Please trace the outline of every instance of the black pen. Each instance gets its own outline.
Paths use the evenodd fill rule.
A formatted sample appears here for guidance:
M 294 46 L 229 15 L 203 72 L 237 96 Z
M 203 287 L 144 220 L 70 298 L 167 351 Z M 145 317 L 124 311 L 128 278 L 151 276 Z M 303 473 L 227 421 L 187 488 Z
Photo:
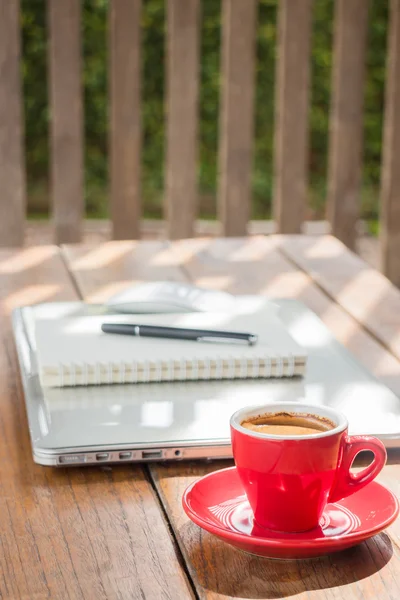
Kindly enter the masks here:
M 102 331 L 106 333 L 128 335 L 140 337 L 148 337 L 163 338 L 204 342 L 246 343 L 249 345 L 253 345 L 257 342 L 258 336 L 250 333 L 221 331 L 217 330 L 210 330 L 183 328 L 158 326 L 137 324 L 107 323 L 103 323 L 101 326 Z

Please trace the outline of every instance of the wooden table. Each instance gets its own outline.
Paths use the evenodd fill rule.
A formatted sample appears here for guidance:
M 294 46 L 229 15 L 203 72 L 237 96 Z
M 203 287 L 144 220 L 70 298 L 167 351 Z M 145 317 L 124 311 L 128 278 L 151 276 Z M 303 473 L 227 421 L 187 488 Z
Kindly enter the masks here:
M 224 289 L 236 293 L 255 293 L 300 299 L 320 316 L 333 333 L 361 362 L 400 395 L 400 292 L 332 237 L 274 236 L 211 240 L 197 239 L 174 242 L 112 242 L 96 247 L 43 247 L 0 251 L 1 338 L 0 367 L 0 465 L 0 598 L 36 600 L 47 598 L 68 599 L 125 599 L 248 598 L 367 599 L 400 599 L 400 522 L 396 522 L 388 531 L 349 551 L 316 560 L 286 563 L 261 559 L 241 553 L 199 529 L 188 520 L 181 507 L 181 495 L 186 486 L 204 473 L 229 465 L 229 460 L 208 465 L 193 462 L 142 466 L 60 469 L 39 467 L 32 460 L 23 396 L 10 323 L 10 310 L 20 304 L 81 298 L 98 302 L 133 282 L 166 279 L 191 281 L 201 286 Z M 388 464 L 379 479 L 400 495 L 400 452 L 390 452 Z

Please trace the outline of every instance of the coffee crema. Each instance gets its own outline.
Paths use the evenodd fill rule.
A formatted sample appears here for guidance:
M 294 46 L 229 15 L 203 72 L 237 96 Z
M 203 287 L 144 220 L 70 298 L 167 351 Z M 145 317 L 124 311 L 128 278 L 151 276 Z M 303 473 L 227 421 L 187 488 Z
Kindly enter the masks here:
M 280 436 L 297 436 L 312 435 L 328 431 L 335 428 L 336 424 L 327 418 L 311 414 L 307 414 L 282 412 L 276 413 L 267 413 L 247 418 L 241 422 L 241 426 L 254 432 Z

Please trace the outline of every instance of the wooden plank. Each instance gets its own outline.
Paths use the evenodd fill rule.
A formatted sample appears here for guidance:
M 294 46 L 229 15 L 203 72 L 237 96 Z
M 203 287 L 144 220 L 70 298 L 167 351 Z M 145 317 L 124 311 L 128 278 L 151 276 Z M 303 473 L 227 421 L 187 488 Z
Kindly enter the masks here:
M 168 244 L 163 241 L 144 241 L 138 242 L 121 241 L 95 245 L 91 244 L 85 245 L 67 246 L 63 249 L 67 263 L 78 287 L 86 299 L 91 302 L 101 302 L 118 292 L 130 286 L 141 282 L 163 280 L 180 281 L 185 278 L 181 270 L 176 265 L 176 260 L 171 254 Z
M 250 238 L 226 239 L 201 239 L 183 240 L 170 245 L 163 241 L 129 242 L 110 242 L 99 246 L 91 245 L 66 246 L 64 250 L 66 260 L 78 287 L 87 300 L 94 302 L 102 302 L 113 294 L 135 283 L 156 280 L 184 280 L 188 277 L 199 286 L 227 290 L 233 293 L 254 293 L 280 297 L 293 297 L 302 301 L 319 315 L 335 336 L 345 346 L 359 359 L 361 363 L 400 395 L 399 361 L 389 352 L 383 349 L 381 344 L 365 331 L 363 323 L 356 315 L 350 316 L 345 308 L 330 299 L 331 290 L 325 286 L 326 294 L 320 290 L 321 278 L 314 282 L 317 265 L 300 261 L 307 252 L 302 247 L 303 239 L 318 251 L 318 241 L 328 240 L 340 246 L 342 260 L 332 260 L 326 264 L 327 280 L 334 280 L 341 273 L 341 264 L 345 273 L 348 262 L 346 256 L 356 257 L 347 251 L 343 245 L 332 237 L 319 238 L 314 236 L 271 236 L 267 238 L 256 236 Z M 368 269 L 365 277 L 371 277 L 374 286 L 378 285 L 376 277 L 387 281 L 382 275 L 364 265 Z M 298 267 L 281 256 L 283 251 L 293 260 L 294 255 L 300 257 Z M 351 278 L 361 271 L 359 266 L 352 270 Z M 338 265 L 334 271 L 333 266 L 337 261 Z M 310 275 L 301 271 L 303 267 Z M 388 326 L 394 327 L 393 322 Z
M 350 550 L 309 561 L 270 561 L 243 553 L 205 532 L 188 520 L 181 507 L 180 499 L 187 486 L 205 474 L 232 465 L 229 461 L 219 461 L 206 466 L 194 463 L 182 464 L 158 465 L 151 468 L 154 480 L 166 510 L 175 530 L 199 598 L 210 600 L 225 600 L 238 598 L 255 599 L 290 598 L 294 600 L 360 600 L 366 598 L 385 600 L 396 598 L 400 590 L 398 579 L 399 565 L 395 553 L 400 533 L 399 521 L 395 522 L 387 531 Z M 399 496 L 399 457 L 396 453 L 379 477 L 379 481 L 387 486 Z
M 104 469 L 87 468 L 59 469 L 45 468 L 33 463 L 23 395 L 11 332 L 10 311 L 18 305 L 45 301 L 76 300 L 77 296 L 58 249 L 51 247 L 38 247 L 17 251 L 0 251 L 0 428 L 0 457 L 2 468 L 0 487 L 0 534 L 2 551 L 0 555 L 0 596 L 6 598 L 112 599 L 127 598 L 192 598 L 190 587 L 177 559 L 175 549 L 158 501 L 142 467 L 132 466 Z
M 106 219 L 85 219 L 83 232 L 85 243 L 99 244 L 111 240 L 111 222 Z M 26 233 L 26 245 L 41 245 L 51 243 L 51 224 L 47 221 L 31 221 L 27 224 Z M 156 219 L 141 219 L 141 239 L 165 239 L 165 221 Z M 217 236 L 219 231 L 219 223 L 215 220 L 204 220 L 200 219 L 195 221 L 194 237 Z M 260 234 L 267 235 L 274 233 L 275 229 L 273 220 L 253 220 L 249 222 L 248 233 L 252 235 Z M 326 221 L 311 221 L 304 223 L 303 232 L 312 235 L 321 235 L 329 233 L 329 227 Z M 360 255 L 366 255 L 368 260 L 375 260 L 374 252 L 377 242 L 371 244 L 370 238 L 364 238 L 360 250 Z
M 0 0 L 0 183 L 0 246 L 18 246 L 23 244 L 24 236 L 26 197 L 26 188 L 23 141 L 22 91 L 21 86 L 20 63 L 20 1 Z
M 222 86 L 221 93 L 219 155 L 218 214 L 221 224 L 224 236 L 233 236 L 246 235 L 251 213 L 251 181 L 253 146 L 254 98 L 255 39 L 257 8 L 257 0 L 223 0 L 222 27 L 222 47 L 221 58 Z
M 368 597 L 389 599 L 399 594 L 399 585 L 392 574 L 398 569 L 392 558 L 392 544 L 396 547 L 400 531 L 399 523 L 394 524 L 384 537 L 377 537 L 350 551 L 322 559 L 317 570 L 312 561 L 302 563 L 300 576 L 297 564 L 262 560 L 240 553 L 207 534 L 188 521 L 180 506 L 180 498 L 186 486 L 207 472 L 228 466 L 228 462 L 220 462 L 206 467 L 200 464 L 162 465 L 153 466 L 151 472 L 177 537 L 199 598 L 269 598 L 282 597 L 320 599 L 329 597 L 346 600 Z M 285 259 L 274 247 L 274 239 L 248 238 L 233 240 L 186 240 L 175 244 L 176 256 L 181 256 L 181 263 L 191 280 L 201 285 L 239 293 L 260 293 L 268 296 L 294 297 L 303 301 L 320 316 L 340 341 L 350 348 L 363 363 L 373 367 L 370 352 L 375 356 L 375 373 L 383 374 L 382 364 L 387 359 L 391 366 L 394 388 L 400 391 L 400 364 L 334 303 L 303 273 Z M 388 467 L 380 479 L 398 494 L 398 454 L 392 466 Z
M 330 121 L 328 183 L 327 212 L 333 234 L 346 244 L 349 248 L 354 249 L 356 238 L 356 228 L 360 215 L 360 205 L 359 198 L 361 182 L 363 127 L 363 104 L 369 0 L 336 0 L 335 10 L 334 50 L 332 84 L 333 88 Z
M 382 269 L 385 275 L 396 285 L 400 286 L 400 0 L 390 0 L 390 11 L 388 45 L 388 58 L 384 128 L 382 168 L 381 213 L 380 231 L 382 246 Z
M 175 243 L 170 252 L 172 261 L 183 266 L 185 272 L 194 283 L 203 287 L 222 289 L 236 294 L 252 293 L 270 296 L 295 298 L 303 302 L 320 317 L 338 340 L 354 354 L 361 363 L 400 395 L 400 380 L 399 361 L 377 341 L 366 332 L 362 323 L 329 297 L 318 285 L 319 281 L 315 282 L 313 265 L 309 264 L 302 273 L 302 264 L 296 265 L 291 262 L 294 257 L 301 257 L 305 254 L 301 249 L 302 240 L 307 239 L 315 243 L 321 238 L 300 236 L 277 236 L 230 239 L 202 239 L 184 240 Z M 289 262 L 280 252 L 289 247 L 291 240 L 298 240 L 299 244 L 293 247 Z M 341 264 L 346 271 L 346 261 L 336 260 L 337 265 L 336 272 L 341 273 Z M 374 274 L 380 275 L 372 269 L 368 269 L 368 275 L 375 286 Z M 327 279 L 331 280 L 332 269 L 329 262 L 326 266 Z M 330 240 L 339 244 L 346 254 L 353 255 L 339 242 L 331 236 Z
M 82 221 L 84 212 L 83 165 L 83 116 L 81 74 L 81 0 L 48 0 L 49 44 L 50 118 L 50 125 L 52 216 L 54 224 L 56 243 L 80 241 L 82 236 Z
M 167 95 L 166 152 L 165 211 L 167 222 L 167 236 L 171 239 L 191 237 L 193 233 L 193 224 L 196 216 L 198 200 L 197 183 L 197 165 L 198 107 L 199 69 L 199 38 L 200 0 L 167 0 Z
M 400 324 L 398 319 L 400 298 L 400 291 L 390 283 L 386 277 L 369 266 L 356 255 L 348 251 L 346 247 L 336 238 L 329 236 L 318 237 L 304 236 L 283 237 L 277 238 L 277 242 L 284 253 L 298 266 L 308 272 L 311 277 L 326 293 L 355 319 L 384 346 L 390 350 L 396 357 L 400 359 Z
M 278 231 L 285 233 L 296 233 L 300 232 L 305 213 L 306 206 L 308 175 L 308 129 L 311 27 L 312 17 L 312 0 L 303 0 L 295 2 L 288 0 L 282 0 L 279 4 L 278 25 L 277 60 L 275 108 L 274 171 L 274 192 L 273 211 Z
M 141 209 L 140 186 L 141 121 L 140 114 L 141 68 L 140 33 L 141 0 L 115 0 L 109 5 L 110 43 L 110 111 L 111 119 L 110 142 L 110 204 L 113 227 L 112 234 L 114 239 L 135 239 L 140 237 L 140 221 Z
M 398 300 L 398 292 L 383 276 L 369 267 L 349 251 L 334 237 L 301 236 L 274 236 L 266 238 L 257 236 L 243 239 L 195 239 L 176 242 L 172 246 L 160 241 L 132 242 L 110 242 L 101 246 L 89 245 L 69 246 L 65 248 L 66 258 L 78 286 L 88 300 L 98 303 L 135 282 L 166 279 L 171 280 L 184 280 L 188 273 L 192 281 L 203 287 L 226 289 L 234 293 L 257 293 L 280 297 L 293 297 L 302 301 L 319 315 L 338 340 L 342 343 L 359 359 L 361 363 L 400 395 L 399 362 L 390 352 L 383 349 L 382 344 L 366 332 L 365 327 L 371 328 L 365 317 L 374 315 L 368 312 L 350 315 L 347 304 L 342 303 L 346 296 L 334 298 L 337 302 L 330 300 L 334 295 L 330 282 L 335 282 L 343 271 L 343 287 L 355 280 L 371 280 L 371 289 L 364 288 L 360 293 L 365 299 L 371 296 L 373 287 L 378 289 L 375 308 L 384 297 L 382 292 L 387 291 L 387 304 L 375 319 L 381 323 L 386 323 L 383 312 L 391 316 L 387 329 L 396 330 L 394 308 Z M 290 262 L 282 257 L 282 251 L 290 258 Z M 327 273 L 325 279 L 321 273 L 324 267 Z M 293 265 L 295 258 L 298 266 Z
M 90 298 L 105 299 L 108 295 L 109 286 L 118 283 L 125 286 L 131 278 L 136 281 L 159 276 L 153 269 L 162 265 L 175 270 L 176 279 L 186 274 L 192 282 L 205 287 L 224 289 L 236 293 L 258 293 L 270 296 L 294 297 L 303 301 L 319 315 L 339 340 L 344 343 L 365 364 L 400 394 L 400 363 L 365 331 L 359 324 L 315 285 L 308 275 L 289 262 L 276 248 L 274 238 L 253 237 L 242 239 L 204 239 L 182 240 L 169 246 L 162 244 L 146 247 L 147 258 L 136 253 L 143 244 L 113 244 L 110 252 L 103 252 L 101 248 L 83 251 L 76 247 L 66 249 L 72 270 L 83 291 Z M 345 600 L 366 597 L 377 597 L 388 600 L 399 595 L 398 580 L 394 575 L 398 568 L 391 558 L 392 549 L 398 542 L 400 523 L 396 523 L 387 534 L 375 538 L 353 550 L 322 559 L 320 570 L 311 562 L 302 564 L 300 576 L 297 563 L 283 563 L 258 559 L 239 552 L 202 531 L 188 520 L 181 508 L 181 497 L 186 485 L 208 472 L 230 465 L 229 460 L 211 465 L 188 463 L 152 465 L 149 470 L 155 486 L 162 500 L 199 598 L 220 599 L 242 596 L 248 598 L 290 597 L 317 600 L 330 596 Z M 397 458 L 382 476 L 382 480 L 399 494 Z M 100 266 L 96 274 L 95 263 Z

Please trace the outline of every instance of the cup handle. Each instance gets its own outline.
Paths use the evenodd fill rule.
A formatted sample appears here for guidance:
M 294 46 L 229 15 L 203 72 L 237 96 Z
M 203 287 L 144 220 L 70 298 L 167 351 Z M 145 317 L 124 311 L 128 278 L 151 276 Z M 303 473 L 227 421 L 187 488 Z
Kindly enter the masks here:
M 346 436 L 342 449 L 342 455 L 339 462 L 336 479 L 329 496 L 329 502 L 335 502 L 352 494 L 364 487 L 376 477 L 385 465 L 387 455 L 385 447 L 381 441 L 373 437 L 367 436 Z M 375 455 L 370 465 L 360 472 L 353 474 L 350 470 L 353 462 L 358 453 L 366 450 L 370 451 Z

